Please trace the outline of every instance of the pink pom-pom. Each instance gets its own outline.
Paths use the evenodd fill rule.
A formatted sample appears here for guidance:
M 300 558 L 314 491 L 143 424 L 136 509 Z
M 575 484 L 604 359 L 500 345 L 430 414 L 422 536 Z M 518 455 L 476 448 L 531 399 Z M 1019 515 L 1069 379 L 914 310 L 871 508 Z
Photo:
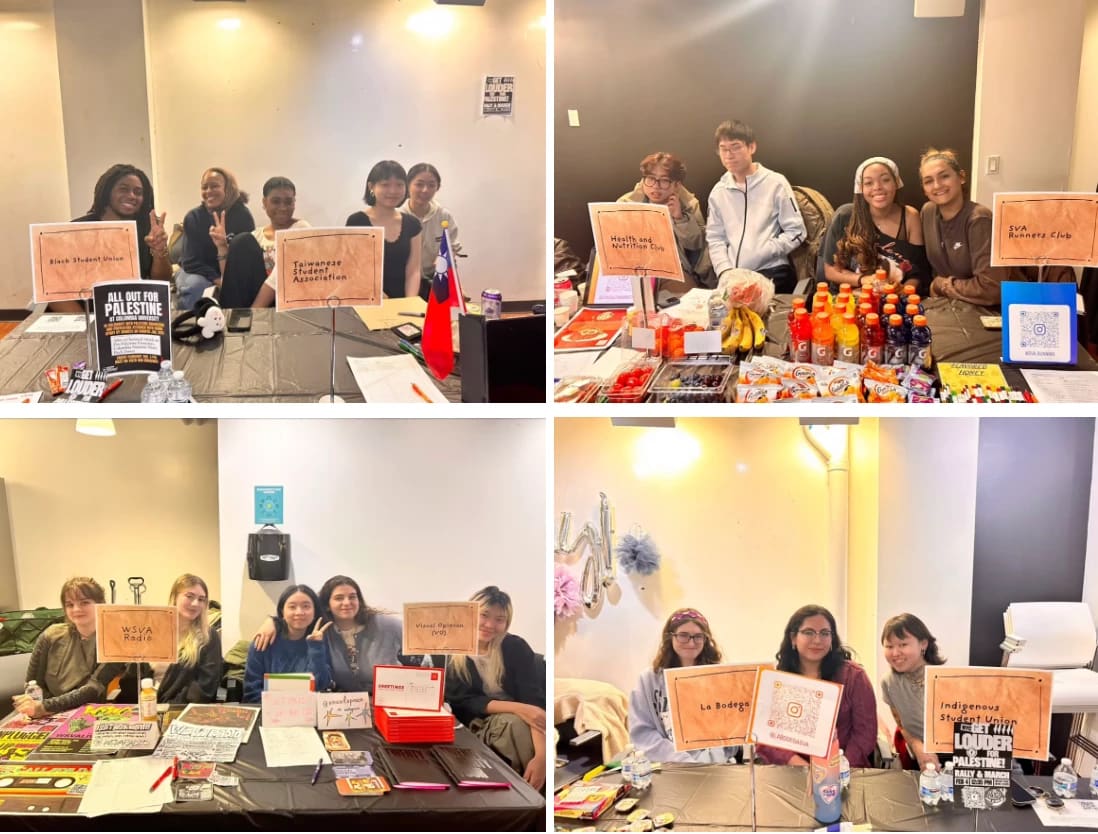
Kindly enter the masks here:
M 581 590 L 579 584 L 565 566 L 559 564 L 555 565 L 554 599 L 555 615 L 557 619 L 566 619 L 578 615 L 582 609 Z

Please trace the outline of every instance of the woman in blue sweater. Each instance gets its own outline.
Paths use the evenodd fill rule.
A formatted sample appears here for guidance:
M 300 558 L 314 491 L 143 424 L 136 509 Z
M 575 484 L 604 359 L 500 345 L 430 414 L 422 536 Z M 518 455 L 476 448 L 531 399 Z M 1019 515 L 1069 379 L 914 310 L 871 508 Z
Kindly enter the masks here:
M 325 635 L 331 623 L 318 616 L 320 606 L 316 593 L 307 585 L 295 585 L 286 589 L 280 597 L 277 606 L 277 624 L 279 639 L 262 651 L 250 645 L 245 671 L 243 702 L 260 702 L 265 673 L 313 673 L 317 691 L 329 690 L 331 686 L 331 667 Z

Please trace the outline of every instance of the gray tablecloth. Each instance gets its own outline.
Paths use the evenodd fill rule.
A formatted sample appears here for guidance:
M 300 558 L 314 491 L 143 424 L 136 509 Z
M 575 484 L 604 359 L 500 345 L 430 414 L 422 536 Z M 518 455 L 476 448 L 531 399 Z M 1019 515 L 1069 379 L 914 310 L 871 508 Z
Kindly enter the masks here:
M 269 308 L 254 310 L 252 329 L 245 333 L 226 333 L 198 344 L 173 342 L 173 368 L 183 370 L 197 402 L 315 402 L 330 391 L 331 313 L 326 310 L 279 312 Z M 71 365 L 88 358 L 86 334 L 38 334 L 25 332 L 39 316 L 33 315 L 0 342 L 0 394 L 44 391 L 43 402 L 51 399 L 44 370 L 59 364 Z M 370 331 L 351 308 L 336 310 L 335 371 L 335 393 L 348 402 L 364 402 L 346 360 L 348 356 L 363 357 L 399 354 L 397 336 L 389 331 Z M 145 378 L 139 374 L 124 377 L 123 385 L 110 396 L 109 402 L 138 402 Z M 458 370 L 437 386 L 451 402 L 461 400 L 461 376 Z

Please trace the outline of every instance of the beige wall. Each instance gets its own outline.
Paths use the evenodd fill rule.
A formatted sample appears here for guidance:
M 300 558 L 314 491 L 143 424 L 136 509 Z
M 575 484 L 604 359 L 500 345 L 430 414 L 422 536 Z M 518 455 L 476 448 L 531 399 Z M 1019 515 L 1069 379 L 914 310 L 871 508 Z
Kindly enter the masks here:
M 1098 0 L 1087 0 L 1075 121 L 1074 140 L 1071 162 L 1069 189 L 1075 191 L 1094 191 L 1098 181 Z
M 179 420 L 116 420 L 117 437 L 99 438 L 76 434 L 73 419 L 0 420 L 0 474 L 6 488 L 20 607 L 57 606 L 60 585 L 71 575 L 90 574 L 109 592 L 108 579 L 118 582 L 118 602 L 133 602 L 126 580 L 129 576 L 144 575 L 147 587 L 143 603 L 165 603 L 172 582 L 182 572 L 196 573 L 208 583 L 212 599 L 220 599 L 218 519 L 217 425 L 211 420 L 202 425 L 185 425 Z
M 877 624 L 878 582 L 878 557 L 881 529 L 880 484 L 881 474 L 879 461 L 880 421 L 872 418 L 862 418 L 856 428 L 850 432 L 850 517 L 847 627 L 843 634 L 845 639 L 859 648 L 859 660 L 866 668 L 871 680 L 877 680 L 879 651 L 874 650 L 880 633 Z
M 972 161 L 970 167 L 973 200 L 990 206 L 996 191 L 1054 191 L 1067 189 L 1075 123 L 1086 0 L 1055 0 L 1051 4 L 1029 0 L 982 0 Z M 985 173 L 988 155 L 1000 155 L 1000 172 L 994 176 Z
M 0 1 L 0 120 L 0 180 L 8 186 L 9 193 L 0 210 L 0 256 L 4 265 L 0 272 L 0 309 L 21 309 L 29 303 L 31 294 L 28 223 L 70 220 L 66 159 L 52 7 L 50 0 L 28 0 L 17 4 Z

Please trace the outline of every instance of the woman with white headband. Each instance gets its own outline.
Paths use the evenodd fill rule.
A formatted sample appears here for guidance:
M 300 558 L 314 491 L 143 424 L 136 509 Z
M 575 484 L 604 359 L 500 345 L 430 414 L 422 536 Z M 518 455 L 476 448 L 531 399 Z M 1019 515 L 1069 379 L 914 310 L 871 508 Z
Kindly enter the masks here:
M 929 287 L 930 272 L 918 210 L 897 200 L 897 192 L 904 186 L 896 163 L 886 157 L 872 157 L 862 162 L 855 173 L 853 202 L 840 206 L 834 214 L 822 249 L 816 280 L 826 280 L 835 285 L 847 283 L 857 286 L 862 276 L 873 275 L 878 268 L 887 269 L 891 282 L 915 285 L 919 294 L 925 296 Z

